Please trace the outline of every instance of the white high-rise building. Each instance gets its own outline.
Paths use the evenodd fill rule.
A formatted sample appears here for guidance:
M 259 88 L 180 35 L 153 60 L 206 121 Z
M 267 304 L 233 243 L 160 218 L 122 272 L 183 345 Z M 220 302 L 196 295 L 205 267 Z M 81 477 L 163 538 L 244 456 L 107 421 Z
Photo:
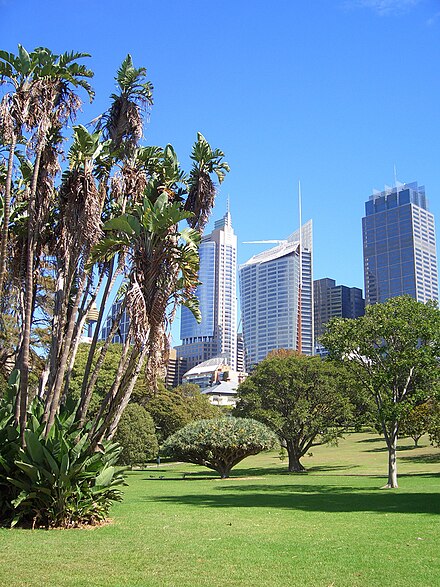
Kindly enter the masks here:
M 254 256 L 239 268 L 239 274 L 241 309 L 245 355 L 246 371 L 265 358 L 270 351 L 278 349 L 294 349 L 311 356 L 314 351 L 312 255 L 312 221 L 310 220 L 299 229 L 275 247 Z
M 203 237 L 200 246 L 200 262 L 199 279 L 201 284 L 196 291 L 203 320 L 198 324 L 191 313 L 187 308 L 182 307 L 181 320 L 181 334 L 182 344 L 176 348 L 178 357 L 186 358 L 189 370 L 197 364 L 215 357 L 224 357 L 233 371 L 236 369 L 237 351 L 237 310 L 236 303 L 237 239 L 232 227 L 229 209 L 222 219 L 215 222 L 214 229 L 210 234 Z

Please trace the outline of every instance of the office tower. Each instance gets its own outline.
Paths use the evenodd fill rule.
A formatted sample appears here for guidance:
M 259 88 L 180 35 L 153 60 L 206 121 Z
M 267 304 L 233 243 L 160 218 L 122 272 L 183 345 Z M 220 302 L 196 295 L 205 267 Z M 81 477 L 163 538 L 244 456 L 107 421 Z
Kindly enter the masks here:
M 167 388 L 172 388 L 182 384 L 182 378 L 188 369 L 187 366 L 186 360 L 182 358 L 178 358 L 176 350 L 172 348 L 169 353 L 169 357 L 166 368 L 165 384 Z
M 264 359 L 270 351 L 278 349 L 297 349 L 305 354 L 312 355 L 314 351 L 313 332 L 312 244 L 312 220 L 301 227 L 301 236 L 299 229 L 275 247 L 256 255 L 240 267 L 239 272 L 240 294 L 246 367 L 247 371 L 254 365 Z
M 313 281 L 314 295 L 314 325 L 315 347 L 317 352 L 320 352 L 319 338 L 324 332 L 326 323 L 333 317 L 354 318 L 364 315 L 365 307 L 365 301 L 363 297 L 361 289 L 354 287 L 350 287 L 343 285 L 336 285 L 335 280 L 326 278 Z
M 383 192 L 374 191 L 365 205 L 365 216 L 362 221 L 363 231 L 364 271 L 366 304 L 382 303 L 389 298 L 402 295 L 409 295 L 422 302 L 432 299 L 438 299 L 438 276 L 434 217 L 429 211 L 424 187 L 415 183 L 405 184 L 398 182 L 394 188 L 386 187 Z
M 231 369 L 236 370 L 237 351 L 236 266 L 237 238 L 234 233 L 231 222 L 231 217 L 229 209 L 222 219 L 215 222 L 214 229 L 210 234 L 203 237 L 199 248 L 200 256 L 199 285 L 196 292 L 199 302 L 202 317 L 202 321 L 198 325 L 188 308 L 182 307 L 181 320 L 181 334 L 182 344 L 176 347 L 178 357 L 185 358 L 189 369 L 202 362 L 218 356 L 224 357 Z
M 237 359 L 236 370 L 239 372 L 244 372 L 245 370 L 244 355 L 244 347 L 243 334 L 241 333 L 237 333 Z
M 121 305 L 120 301 L 113 303 L 103 326 L 101 330 L 101 334 L 100 339 L 105 340 L 110 333 L 115 319 L 119 313 Z M 112 339 L 111 343 L 125 343 L 129 330 L 130 323 L 128 314 L 126 310 L 124 310 L 117 330 L 115 335 Z

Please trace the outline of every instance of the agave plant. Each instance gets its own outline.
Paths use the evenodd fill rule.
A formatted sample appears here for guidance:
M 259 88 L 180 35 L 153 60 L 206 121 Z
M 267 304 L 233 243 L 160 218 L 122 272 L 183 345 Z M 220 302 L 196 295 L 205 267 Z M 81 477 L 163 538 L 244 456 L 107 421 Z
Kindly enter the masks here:
M 124 483 L 124 468 L 114 466 L 122 450 L 119 444 L 103 441 L 98 452 L 91 452 L 87 428 L 79 430 L 75 418 L 76 406 L 68 403 L 57 415 L 49 434 L 45 438 L 44 403 L 37 396 L 29 406 L 25 436 L 26 444 L 23 449 L 20 445 L 18 428 L 13 419 L 12 389 L 10 395 L 4 399 L 0 408 L 0 485 L 2 489 L 0 503 L 0 521 L 13 526 L 17 524 L 35 527 L 73 527 L 84 524 L 95 524 L 106 520 L 112 502 L 122 499 L 121 487 Z

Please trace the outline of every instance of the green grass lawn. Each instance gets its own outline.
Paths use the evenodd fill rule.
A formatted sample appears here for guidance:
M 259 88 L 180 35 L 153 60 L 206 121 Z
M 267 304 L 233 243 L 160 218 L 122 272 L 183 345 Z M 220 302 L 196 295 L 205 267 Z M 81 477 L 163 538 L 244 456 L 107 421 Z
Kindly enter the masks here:
M 207 470 L 191 465 L 166 465 L 130 473 L 124 501 L 113 508 L 111 525 L 89 530 L 48 531 L 0 529 L 0 586 L 51 587 L 196 586 L 395 587 L 440 587 L 440 450 L 430 447 L 424 438 L 419 449 L 412 448 L 412 441 L 402 440 L 399 455 L 399 490 L 380 490 L 386 481 L 387 454 L 381 439 L 365 434 L 352 434 L 337 447 L 318 447 L 304 461 L 308 474 L 288 475 L 275 452 L 247 459 L 233 471 L 230 480 L 220 480 Z

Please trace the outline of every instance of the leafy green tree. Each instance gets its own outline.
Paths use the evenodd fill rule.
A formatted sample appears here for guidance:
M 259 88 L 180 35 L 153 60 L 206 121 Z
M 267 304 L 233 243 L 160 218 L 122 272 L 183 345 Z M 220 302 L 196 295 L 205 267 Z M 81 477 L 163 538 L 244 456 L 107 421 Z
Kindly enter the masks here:
M 146 465 L 146 463 L 156 457 L 159 451 L 159 447 L 155 432 L 155 425 L 150 415 L 141 405 L 134 403 L 130 403 L 124 411 L 118 426 L 117 432 L 115 436 L 115 441 L 121 445 L 122 451 L 118 462 L 123 465 Z
M 267 358 L 259 363 L 253 372 L 238 388 L 238 403 L 234 413 L 237 415 L 251 417 L 264 423 L 275 432 L 288 453 L 288 470 L 292 472 L 301 472 L 305 470 L 300 460 L 313 446 L 335 441 L 342 435 L 343 427 L 351 422 L 352 406 L 349 400 L 343 373 L 328 362 L 316 357 L 311 357 L 288 351 L 271 353 Z
M 321 340 L 333 359 L 344 363 L 356 379 L 360 381 L 375 401 L 378 417 L 388 450 L 388 480 L 385 487 L 394 488 L 398 486 L 396 456 L 399 428 L 403 416 L 414 406 L 429 398 L 438 388 L 440 374 L 438 358 L 440 354 L 440 312 L 434 302 L 423 304 L 409 297 L 395 297 L 382 304 L 378 304 L 368 307 L 364 316 L 357 319 L 334 319 L 328 324 L 327 329 Z
M 406 437 L 411 437 L 414 441 L 415 448 L 417 447 L 420 439 L 423 435 L 429 432 L 432 427 L 436 414 L 436 404 L 433 400 L 429 400 L 421 404 L 412 407 L 408 412 L 404 413 L 400 421 L 399 431 L 401 436 Z
M 144 404 L 146 409 L 151 415 L 155 423 L 159 439 L 162 441 L 166 439 L 175 432 L 195 420 L 207 419 L 214 418 L 219 416 L 219 411 L 215 406 L 211 405 L 208 399 L 200 393 L 198 386 L 191 387 L 183 385 L 168 391 L 162 386 L 157 393 L 147 399 Z
M 254 420 L 229 416 L 215 419 L 201 420 L 189 424 L 168 438 L 163 447 L 164 454 L 185 462 L 193 463 L 205 466 L 218 472 L 222 478 L 228 478 L 232 468 L 248 456 L 273 448 L 277 445 L 277 438 L 266 426 Z

